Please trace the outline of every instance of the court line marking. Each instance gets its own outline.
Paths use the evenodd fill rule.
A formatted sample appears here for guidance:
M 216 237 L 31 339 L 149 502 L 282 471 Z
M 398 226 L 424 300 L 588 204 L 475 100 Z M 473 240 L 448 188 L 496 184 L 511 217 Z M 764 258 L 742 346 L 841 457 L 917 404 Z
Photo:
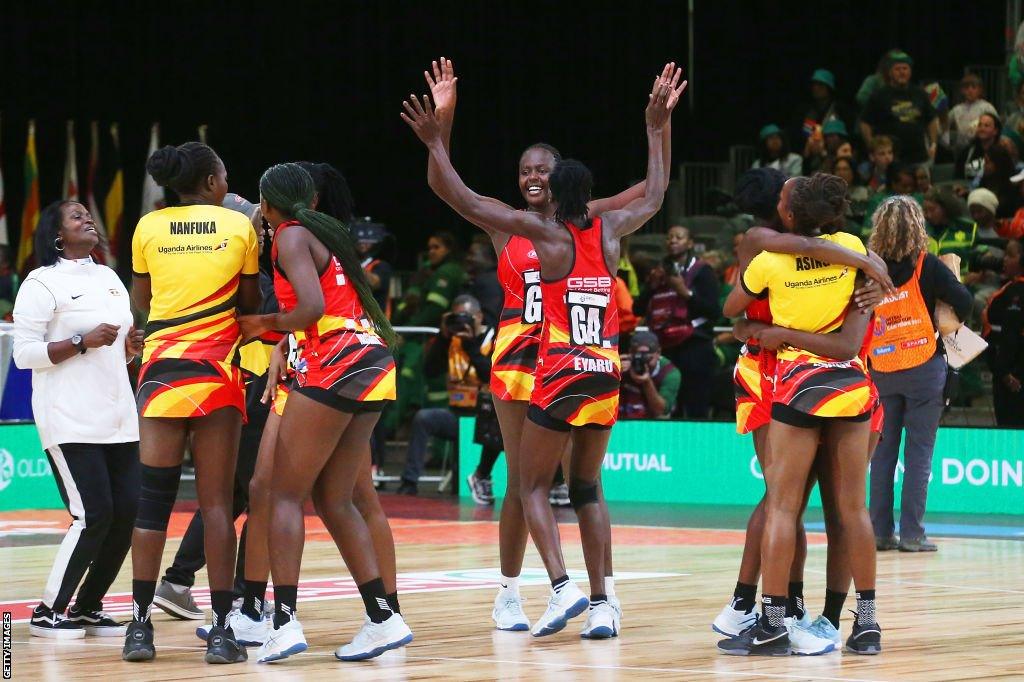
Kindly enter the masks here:
M 75 645 L 93 647 L 100 647 L 123 648 L 124 642 L 114 643 L 110 643 L 95 641 L 90 641 L 84 638 L 68 640 L 59 640 L 43 638 L 37 638 L 36 640 L 16 641 L 11 642 L 15 645 L 30 645 L 34 644 L 51 645 L 58 643 L 62 647 L 66 645 Z M 198 645 L 194 647 L 166 645 L 161 645 L 157 648 L 161 651 L 167 649 L 173 650 L 194 651 L 201 651 L 207 647 Z
M 552 663 L 523 660 L 506 660 L 493 658 L 463 658 L 432 656 L 418 656 L 405 653 L 394 657 L 398 659 L 466 663 L 501 664 L 547 668 L 589 670 L 599 671 L 648 672 L 682 674 L 717 675 L 728 677 L 745 677 L 792 680 L 822 680 L 828 682 L 888 682 L 883 678 L 826 677 L 812 670 L 807 674 L 767 673 L 704 669 L 677 668 L 619 665 L 602 665 L 563 663 Z M 379 658 L 387 658 L 386 654 Z
M 953 585 L 948 584 L 920 582 L 891 578 L 882 578 L 878 577 L 875 582 L 881 582 L 908 586 L 921 587 L 940 588 L 973 592 L 986 592 L 1006 594 L 1024 595 L 1024 591 L 985 586 Z M 825 576 L 826 572 L 818 569 L 813 569 L 805 568 L 805 573 L 813 573 Z

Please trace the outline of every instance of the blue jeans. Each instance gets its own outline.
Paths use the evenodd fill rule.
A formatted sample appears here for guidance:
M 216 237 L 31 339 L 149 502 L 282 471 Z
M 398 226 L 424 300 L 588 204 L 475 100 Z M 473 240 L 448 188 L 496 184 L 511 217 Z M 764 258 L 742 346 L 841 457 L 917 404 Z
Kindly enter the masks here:
M 401 479 L 412 482 L 417 482 L 423 471 L 425 463 L 429 437 L 440 438 L 454 443 L 458 435 L 458 419 L 452 410 L 445 408 L 426 408 L 418 411 L 414 416 L 407 454 L 406 465 Z

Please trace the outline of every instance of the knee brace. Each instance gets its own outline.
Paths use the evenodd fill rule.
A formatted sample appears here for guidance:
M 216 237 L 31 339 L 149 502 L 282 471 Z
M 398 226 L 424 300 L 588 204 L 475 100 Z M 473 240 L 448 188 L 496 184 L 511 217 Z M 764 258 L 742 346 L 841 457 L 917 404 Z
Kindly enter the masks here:
M 585 481 L 573 478 L 570 482 L 569 489 L 569 497 L 571 504 L 576 511 L 585 505 L 598 502 L 598 485 L 594 482 Z
M 176 498 L 182 469 L 181 465 L 170 467 L 153 467 L 142 464 L 141 486 L 137 516 L 135 522 L 135 528 L 165 532 Z

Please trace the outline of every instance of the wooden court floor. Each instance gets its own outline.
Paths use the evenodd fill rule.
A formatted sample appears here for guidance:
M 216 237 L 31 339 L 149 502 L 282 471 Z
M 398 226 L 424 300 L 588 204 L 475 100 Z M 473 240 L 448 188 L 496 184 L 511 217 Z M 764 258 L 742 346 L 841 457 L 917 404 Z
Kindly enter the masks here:
M 402 610 L 416 637 L 407 648 L 365 663 L 341 663 L 333 658 L 333 649 L 350 639 L 362 622 L 361 603 L 332 544 L 316 519 L 307 518 L 308 534 L 298 609 L 311 649 L 280 664 L 209 666 L 202 661 L 203 646 L 193 633 L 197 622 L 175 621 L 154 609 L 158 654 L 154 663 L 130 664 L 120 661 L 121 639 L 92 638 L 62 644 L 30 637 L 23 619 L 39 595 L 65 521 L 58 512 L 0 515 L 0 530 L 21 539 L 0 544 L 0 599 L 13 615 L 13 677 L 24 680 L 188 680 L 207 677 L 273 680 L 348 679 L 352 680 L 493 679 L 554 680 L 664 679 L 669 680 L 1024 680 L 1024 541 L 940 538 L 941 552 L 931 555 L 880 553 L 878 593 L 885 651 L 875 658 L 836 653 L 814 658 L 748 659 L 718 655 L 710 623 L 732 592 L 742 541 L 741 531 L 629 526 L 614 527 L 617 590 L 625 610 L 619 639 L 591 643 L 578 637 L 584 618 L 573 620 L 563 632 L 545 639 L 494 631 L 489 617 L 497 568 L 497 529 L 494 520 L 393 519 L 398 551 Z M 824 537 L 812 533 L 804 590 L 813 615 L 820 611 L 824 587 Z M 544 610 L 547 590 L 538 556 L 530 548 L 524 574 L 527 613 L 534 619 Z M 566 559 L 586 591 L 582 558 L 574 525 L 562 524 Z M 131 589 L 127 565 L 110 591 L 116 595 Z M 114 596 L 106 602 L 109 610 L 126 615 L 127 596 Z M 183 528 L 186 515 L 176 513 L 175 528 Z M 853 616 L 843 615 L 844 636 Z M 208 604 L 205 592 L 198 591 L 197 601 Z M 166 560 L 178 543 L 171 540 Z

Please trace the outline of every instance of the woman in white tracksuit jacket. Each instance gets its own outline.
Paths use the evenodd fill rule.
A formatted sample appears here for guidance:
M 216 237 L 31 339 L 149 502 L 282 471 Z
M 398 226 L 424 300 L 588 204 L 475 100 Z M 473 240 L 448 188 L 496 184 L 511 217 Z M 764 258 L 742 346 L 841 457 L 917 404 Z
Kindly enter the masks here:
M 102 600 L 119 570 L 130 546 L 140 487 L 137 413 L 126 365 L 142 348 L 142 332 L 134 329 L 128 293 L 112 268 L 94 262 L 89 255 L 100 239 L 93 220 L 83 205 L 72 200 L 52 203 L 44 210 L 35 234 L 35 254 L 41 266 L 27 276 L 18 293 L 14 308 L 14 360 L 19 368 L 33 370 L 33 411 L 41 443 L 47 454 L 63 501 L 74 520 L 59 548 L 40 603 L 34 611 L 30 626 L 31 635 L 60 639 L 80 638 L 89 635 L 123 636 L 124 628 L 103 612 Z M 76 603 L 63 615 L 76 591 Z

